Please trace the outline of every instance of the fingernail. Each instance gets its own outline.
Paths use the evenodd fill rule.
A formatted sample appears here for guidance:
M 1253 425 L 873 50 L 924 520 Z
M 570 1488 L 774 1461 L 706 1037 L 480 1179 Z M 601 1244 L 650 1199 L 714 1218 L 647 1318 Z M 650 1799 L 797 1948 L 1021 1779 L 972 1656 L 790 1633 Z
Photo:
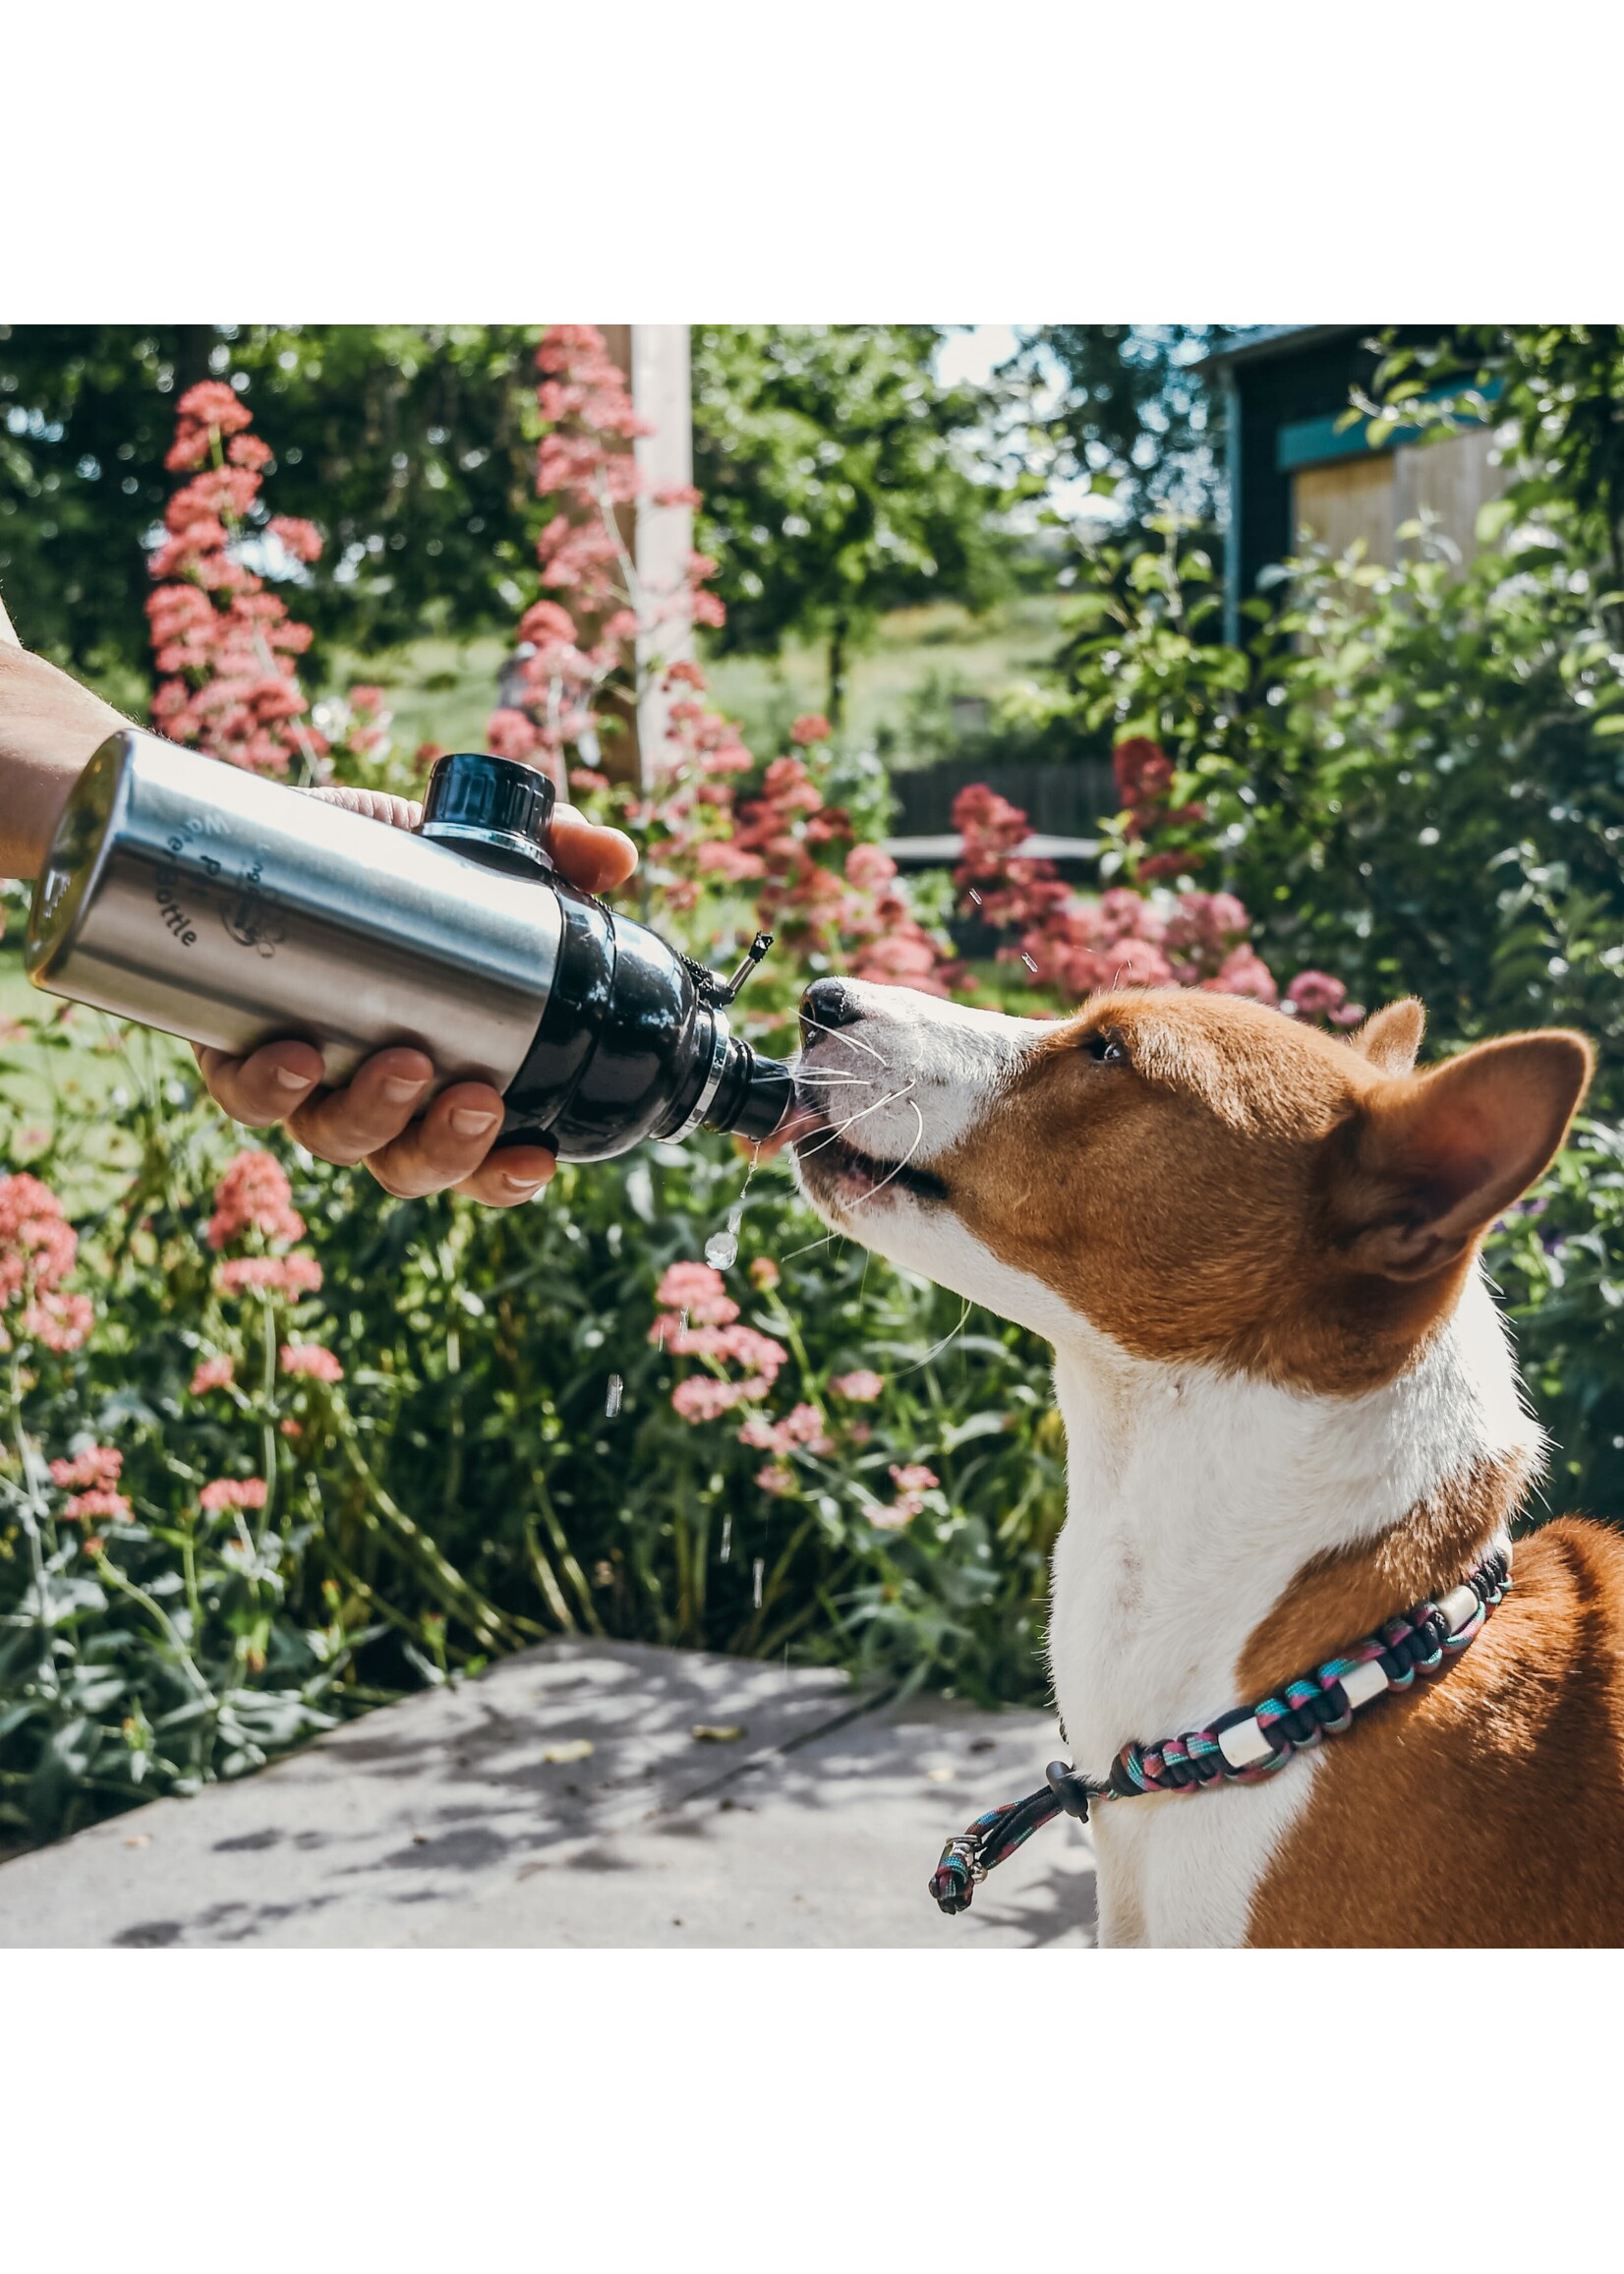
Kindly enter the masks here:
M 548 1180 L 544 1179 L 524 1178 L 504 1174 L 501 1179 L 503 1186 L 517 1196 L 532 1196 Z
M 385 1079 L 381 1084 L 381 1091 L 384 1098 L 391 1103 L 402 1103 L 416 1096 L 425 1086 L 424 1079 L 393 1077 Z
M 289 1091 L 307 1091 L 312 1085 L 312 1078 L 286 1067 L 277 1067 L 275 1071 L 275 1080 L 277 1085 Z
M 469 1109 L 460 1109 L 452 1112 L 450 1119 L 452 1129 L 458 1136 L 471 1138 L 485 1135 L 495 1128 L 499 1117 L 493 1113 Z

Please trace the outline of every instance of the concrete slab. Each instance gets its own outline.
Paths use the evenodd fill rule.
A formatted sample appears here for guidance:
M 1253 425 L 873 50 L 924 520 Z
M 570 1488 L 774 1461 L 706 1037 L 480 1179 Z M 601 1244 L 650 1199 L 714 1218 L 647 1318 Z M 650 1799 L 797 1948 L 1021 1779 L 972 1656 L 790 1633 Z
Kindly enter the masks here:
M 1010 1859 L 959 1920 L 943 1919 L 924 1891 L 942 1841 L 987 1804 L 1030 1789 L 1055 1747 L 1055 1724 L 1041 1714 L 987 1714 L 935 1698 L 883 1706 L 836 1673 L 609 1643 L 561 1640 L 502 1662 L 476 1682 L 418 1696 L 368 1716 L 253 1778 L 141 1810 L 0 1867 L 0 1947 L 984 1947 L 1087 1946 L 1093 1939 L 1093 1870 L 1086 1835 L 1058 1824 Z M 743 1731 L 733 1738 L 696 1736 L 696 1729 Z

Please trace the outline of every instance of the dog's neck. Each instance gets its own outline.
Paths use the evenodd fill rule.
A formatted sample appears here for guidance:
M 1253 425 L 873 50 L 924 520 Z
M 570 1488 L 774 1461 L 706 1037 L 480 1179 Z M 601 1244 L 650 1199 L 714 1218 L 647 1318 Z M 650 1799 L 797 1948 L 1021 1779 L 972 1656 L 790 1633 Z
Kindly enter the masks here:
M 1076 1766 L 1103 1777 L 1120 1746 L 1186 1730 L 1274 1682 L 1330 1653 L 1425 1593 L 1455 1584 L 1471 1549 L 1502 1536 L 1511 1507 L 1539 1463 L 1540 1434 L 1520 1396 L 1503 1327 L 1481 1276 L 1474 1271 L 1456 1310 L 1400 1378 L 1359 1398 L 1315 1396 L 1207 1370 L 1135 1359 L 1084 1326 L 1057 1346 L 1056 1386 L 1068 1433 L 1069 1518 L 1056 1551 L 1050 1652 L 1059 1708 Z M 1269 1660 L 1270 1637 L 1299 1657 L 1284 1665 Z

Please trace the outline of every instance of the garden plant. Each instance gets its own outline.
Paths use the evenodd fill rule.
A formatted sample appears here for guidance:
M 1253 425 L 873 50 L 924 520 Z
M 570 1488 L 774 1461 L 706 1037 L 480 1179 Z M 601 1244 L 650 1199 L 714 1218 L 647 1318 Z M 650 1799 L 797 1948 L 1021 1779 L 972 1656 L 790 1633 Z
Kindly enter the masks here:
M 220 1120 L 178 1044 L 45 1002 L 0 1043 L 0 1841 L 46 1837 L 149 1795 L 239 1774 L 347 1714 L 554 1633 L 578 1631 L 828 1662 L 990 1700 L 1040 1700 L 1048 1553 L 1064 1513 L 1064 1448 L 1040 1342 L 823 1233 L 778 1163 L 710 1137 L 558 1174 L 535 1205 L 497 1214 L 453 1195 L 405 1202 L 273 1136 L 249 1139 Z M 708 559 L 695 555 L 678 591 L 644 591 L 620 534 L 635 483 L 632 405 L 591 326 L 553 326 L 539 348 L 536 564 L 516 628 L 530 649 L 488 745 L 551 770 L 578 802 L 638 834 L 645 866 L 627 890 L 692 953 L 724 958 L 762 923 L 782 942 L 747 1008 L 752 1038 L 785 1047 L 800 987 L 831 969 L 1050 1017 L 1104 985 L 1176 984 L 1233 991 L 1336 1028 L 1409 990 L 1427 998 L 1436 1050 L 1511 1026 L 1570 1020 L 1601 1048 L 1591 1111 L 1542 1189 L 1499 1229 L 1490 1248 L 1536 1404 L 1558 1445 L 1551 1501 L 1608 1515 L 1624 1504 L 1624 1071 L 1620 1005 L 1624 715 L 1611 496 L 1566 405 L 1587 381 L 1535 333 L 1500 341 L 1504 444 L 1521 468 L 1469 568 L 1418 527 L 1396 567 L 1306 556 L 1254 604 L 1245 648 L 1218 638 L 1212 559 L 1175 515 L 1081 560 L 1068 645 L 1046 688 L 1023 698 L 1110 750 L 1122 800 L 1094 893 L 1018 854 L 1025 818 L 986 788 L 962 794 L 957 874 L 908 889 L 881 847 L 889 797 L 882 770 L 808 715 L 777 752 L 748 751 L 676 643 L 682 623 L 721 628 Z M 395 750 L 379 689 L 355 685 L 314 714 L 300 680 L 299 584 L 268 569 L 320 558 L 321 531 L 271 511 L 276 440 L 219 378 L 180 399 L 163 542 L 150 556 L 155 726 L 233 765 L 414 790 L 430 751 Z M 665 680 L 673 733 L 640 786 L 611 787 L 614 727 L 652 670 Z M 998 956 L 966 966 L 952 945 L 956 912 L 994 928 Z

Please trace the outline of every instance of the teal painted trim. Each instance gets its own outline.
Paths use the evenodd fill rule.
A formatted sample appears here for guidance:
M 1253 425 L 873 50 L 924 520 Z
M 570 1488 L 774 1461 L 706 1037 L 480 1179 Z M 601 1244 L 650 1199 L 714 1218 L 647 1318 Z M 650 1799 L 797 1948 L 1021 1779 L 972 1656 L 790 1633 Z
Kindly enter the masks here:
M 1365 453 L 1370 447 L 1366 439 L 1370 422 L 1362 420 L 1338 432 L 1337 417 L 1330 416 L 1284 425 L 1276 435 L 1276 466 L 1283 473 Z M 1413 425 L 1398 425 L 1376 448 L 1378 455 L 1419 440 L 1426 430 Z M 1458 389 L 1450 384 L 1428 390 L 1422 400 L 1445 400 Z M 1502 383 L 1496 379 L 1481 390 L 1485 401 L 1492 404 L 1502 392 Z M 1462 418 L 1474 418 L 1474 414 L 1462 411 Z

